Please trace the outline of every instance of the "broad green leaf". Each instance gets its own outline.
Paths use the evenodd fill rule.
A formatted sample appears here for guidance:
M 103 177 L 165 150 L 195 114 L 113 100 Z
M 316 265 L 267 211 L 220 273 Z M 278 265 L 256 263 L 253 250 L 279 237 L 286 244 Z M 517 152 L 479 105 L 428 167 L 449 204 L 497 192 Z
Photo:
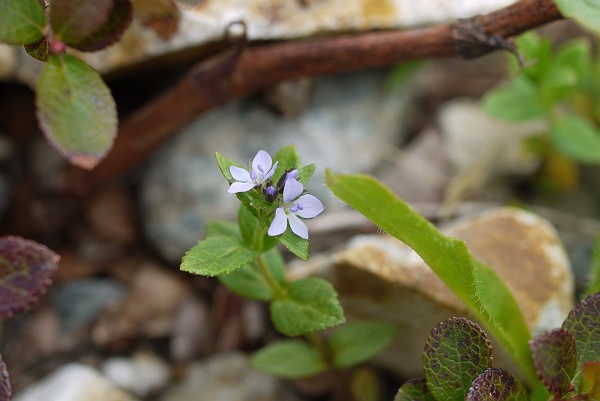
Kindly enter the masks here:
M 298 169 L 301 167 L 300 162 L 300 158 L 294 145 L 288 145 L 277 152 L 273 158 L 273 160 L 279 162 L 278 166 L 272 178 L 275 184 L 287 169 Z
M 586 38 L 577 38 L 579 39 L 572 40 L 561 46 L 555 57 L 555 63 L 557 64 L 571 67 L 576 74 L 579 82 L 582 82 L 591 72 L 592 67 L 591 60 L 590 40 Z
M 86 169 L 92 169 L 101 160 L 112 145 L 117 132 L 117 116 L 115 103 L 108 88 L 104 83 L 100 75 L 85 63 L 72 56 L 64 54 L 51 56 L 40 77 L 36 95 L 37 115 L 41 127 L 51 144 L 73 164 Z
M 574 19 L 583 26 L 600 34 L 600 3 L 596 0 L 556 0 L 555 3 L 563 16 Z
M 571 381 L 575 375 L 577 364 L 577 357 L 575 337 L 565 329 L 558 328 L 543 334 L 530 341 L 530 346 L 534 363 L 538 376 L 551 393 L 565 394 L 569 391 Z
M 180 270 L 191 273 L 206 276 L 216 276 L 233 272 L 248 264 L 256 258 L 260 253 L 257 251 L 244 246 L 240 241 L 235 238 L 227 236 L 211 236 L 201 241 L 187 252 L 182 259 Z
M 310 164 L 300 168 L 298 174 L 298 181 L 304 185 L 306 185 L 310 179 L 313 175 L 316 169 L 316 164 Z
M 265 252 L 277 245 L 279 239 L 269 236 L 267 233 L 260 225 L 259 220 L 252 213 L 249 209 L 242 205 L 240 208 L 238 215 L 238 221 L 243 240 L 247 246 L 261 252 Z
M 401 240 L 414 250 L 471 311 L 492 335 L 509 351 L 532 384 L 541 385 L 531 364 L 531 356 L 527 342 L 530 336 L 521 311 L 513 296 L 493 270 L 477 261 L 470 255 L 463 241 L 447 237 L 440 232 L 428 221 L 395 196 L 391 191 L 373 178 L 363 175 L 337 175 L 329 170 L 326 173 L 327 184 L 333 193 L 389 234 Z
M 255 368 L 283 378 L 300 378 L 313 376 L 327 370 L 327 366 L 317 349 L 303 341 L 299 340 L 285 340 L 267 346 L 256 352 L 250 359 L 250 365 Z
M 241 241 L 241 236 L 239 228 L 236 224 L 228 221 L 216 220 L 217 221 L 212 221 L 207 224 L 205 230 L 206 237 L 221 236 L 228 236 L 236 239 Z
M 393 401 L 437 401 L 433 394 L 429 390 L 425 378 L 414 378 L 416 379 L 411 379 L 403 383 L 395 396 Z
M 5 363 L 2 358 L 0 354 L 0 377 L 2 378 L 0 384 L 0 401 L 7 401 L 11 400 L 12 396 L 12 389 L 7 368 Z
M 378 322 L 359 322 L 347 324 L 338 328 L 330 337 L 328 341 L 329 348 L 332 354 L 333 366 L 338 369 L 346 369 L 366 361 L 377 355 L 380 352 L 390 343 L 397 331 L 397 326 L 388 323 Z
M 274 299 L 277 294 L 268 280 L 262 273 L 256 261 L 255 261 L 232 273 L 219 276 L 219 280 L 233 292 L 245 298 L 261 301 L 270 301 Z M 275 280 L 277 285 L 284 289 L 287 285 L 285 277 L 285 266 L 283 258 L 277 249 L 272 249 L 263 255 L 266 265 L 269 270 L 271 275 Z
M 25 51 L 32 57 L 40 61 L 47 62 L 50 56 L 49 49 L 48 41 L 44 38 L 37 42 L 25 45 L 24 46 Z
M 562 327 L 568 331 L 575 337 L 577 353 L 577 367 L 576 371 L 580 372 L 586 362 L 600 362 L 600 293 L 596 293 L 587 297 L 575 306 L 563 323 Z M 576 375 L 574 382 L 577 388 L 581 377 Z
M 490 115 L 500 119 L 512 121 L 524 121 L 541 117 L 544 115 L 545 111 L 540 102 L 538 91 L 536 88 L 525 75 L 521 75 L 505 87 L 489 91 L 483 99 L 482 108 Z
M 44 294 L 52 283 L 52 278 L 57 270 L 60 257 L 45 246 L 36 242 L 13 236 L 0 237 L 0 301 L 0 319 L 10 317 L 27 309 L 38 300 L 40 296 Z
M 524 387 L 508 372 L 500 368 L 489 368 L 474 380 L 465 400 L 468 401 L 528 401 L 529 397 Z
M 343 311 L 338 301 L 336 292 L 332 285 L 323 279 L 311 277 L 292 282 L 288 288 L 288 299 L 275 299 L 271 304 L 271 317 L 276 328 L 282 333 L 289 336 L 295 336 L 323 330 L 344 323 Z
M 600 400 L 600 362 L 586 362 L 583 367 L 583 371 L 580 389 L 579 388 L 579 393 L 587 396 L 589 400 Z
M 53 0 L 50 4 L 50 21 L 56 38 L 68 45 L 75 44 L 87 38 L 100 28 L 104 24 L 109 20 L 109 16 L 114 6 L 114 0 Z
M 600 292 L 600 231 L 599 231 L 596 238 L 595 243 L 593 250 L 590 271 L 590 277 L 588 286 L 586 290 L 585 295 L 590 295 L 595 293 Z
M 554 145 L 560 152 L 573 159 L 583 163 L 597 164 L 600 163 L 600 132 L 593 126 L 589 122 L 574 114 L 568 114 L 561 119 L 551 124 L 550 132 L 552 141 Z
M 439 323 L 432 331 L 425 345 L 423 356 L 423 365 L 428 388 L 438 400 L 463 400 L 468 392 L 472 381 L 481 373 L 492 366 L 492 346 L 487 336 L 479 326 L 465 318 L 452 318 Z
M 514 57 L 509 58 L 512 62 L 511 66 L 512 76 L 523 73 L 525 77 L 529 79 L 531 83 L 538 84 L 551 64 L 552 46 L 552 42 L 547 38 L 542 37 L 534 31 L 530 31 L 520 36 L 517 40 L 517 46 L 518 50 L 523 56 L 527 65 L 525 69 L 521 69 Z
M 44 35 L 44 28 L 46 24 L 44 10 L 37 0 L 0 0 L 0 42 L 2 42 L 14 45 L 28 44 L 36 42 L 42 39 Z

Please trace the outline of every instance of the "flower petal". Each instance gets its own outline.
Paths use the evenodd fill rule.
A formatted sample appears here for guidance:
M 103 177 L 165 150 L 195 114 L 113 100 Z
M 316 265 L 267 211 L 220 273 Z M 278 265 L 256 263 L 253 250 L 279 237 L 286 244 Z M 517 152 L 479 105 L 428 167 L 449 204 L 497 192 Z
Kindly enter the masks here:
M 301 195 L 303 190 L 303 185 L 293 178 L 289 178 L 291 179 L 287 179 L 284 185 L 283 194 L 283 198 L 284 204 L 290 203 Z
M 276 169 L 278 164 L 278 160 L 274 165 L 266 174 L 263 179 L 264 180 L 262 181 L 267 180 L 272 177 L 275 172 Z
M 251 181 L 250 175 L 248 171 L 242 168 L 235 166 L 230 166 L 230 172 L 232 176 L 236 181 L 240 181 L 245 182 Z
M 324 208 L 323 204 L 315 197 L 312 195 L 306 194 L 299 197 L 293 204 L 301 204 L 304 209 L 296 211 L 296 215 L 303 218 L 312 218 L 316 216 L 322 212 Z
M 285 231 L 287 227 L 287 223 L 288 219 L 283 208 L 276 208 L 275 216 L 268 230 L 268 236 L 276 236 L 281 234 Z
M 259 150 L 252 162 L 252 169 L 259 177 L 264 176 L 265 173 L 271 169 L 272 165 L 272 158 L 267 152 L 263 150 Z M 262 171 L 262 173 L 258 167 L 260 164 Z
M 234 193 L 245 192 L 255 187 L 256 185 L 255 183 L 251 182 L 236 182 L 232 183 L 228 190 L 228 193 Z
M 309 238 L 307 225 L 306 226 L 295 214 L 291 213 L 288 215 L 288 219 L 290 227 L 295 234 L 304 239 L 308 239 Z

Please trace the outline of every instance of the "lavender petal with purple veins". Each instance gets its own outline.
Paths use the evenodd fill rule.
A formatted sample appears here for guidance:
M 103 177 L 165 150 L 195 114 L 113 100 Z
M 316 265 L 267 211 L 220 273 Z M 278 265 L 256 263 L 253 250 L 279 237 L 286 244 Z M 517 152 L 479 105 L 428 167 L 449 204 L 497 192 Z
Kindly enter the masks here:
M 275 216 L 268 230 L 268 235 L 275 236 L 283 234 L 287 227 L 288 223 L 293 232 L 300 237 L 304 239 L 308 239 L 308 229 L 305 224 L 300 218 L 308 219 L 316 216 L 324 210 L 322 203 L 312 195 L 306 194 L 302 195 L 304 188 L 295 178 L 287 178 L 285 184 L 283 191 L 283 200 L 284 204 L 276 210 Z
M 232 183 L 228 190 L 229 193 L 234 193 L 245 192 L 255 187 L 263 184 L 267 180 L 272 177 L 277 167 L 278 161 L 273 165 L 271 156 L 265 150 L 260 150 L 253 159 L 251 164 L 252 166 L 250 172 L 244 169 L 236 166 L 230 166 L 230 172 L 233 178 L 236 182 Z

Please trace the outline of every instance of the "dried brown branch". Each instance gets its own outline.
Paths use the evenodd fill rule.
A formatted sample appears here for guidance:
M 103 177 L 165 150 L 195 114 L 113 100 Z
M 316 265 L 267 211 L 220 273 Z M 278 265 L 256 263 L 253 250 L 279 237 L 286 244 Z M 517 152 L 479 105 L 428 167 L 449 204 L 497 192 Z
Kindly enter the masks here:
M 71 167 L 68 172 L 68 183 L 72 189 L 86 192 L 135 168 L 167 139 L 184 127 L 200 114 L 233 99 L 245 96 L 283 81 L 308 76 L 357 70 L 371 67 L 391 65 L 398 62 L 425 58 L 459 56 L 467 58 L 475 57 L 497 49 L 515 50 L 509 38 L 563 17 L 552 0 L 521 0 L 510 6 L 486 15 L 427 28 L 409 30 L 378 32 L 324 39 L 303 40 L 253 47 L 234 46 L 231 50 L 196 65 L 172 88 L 145 106 L 121 124 L 118 136 L 113 148 L 108 155 L 92 172 L 85 172 Z

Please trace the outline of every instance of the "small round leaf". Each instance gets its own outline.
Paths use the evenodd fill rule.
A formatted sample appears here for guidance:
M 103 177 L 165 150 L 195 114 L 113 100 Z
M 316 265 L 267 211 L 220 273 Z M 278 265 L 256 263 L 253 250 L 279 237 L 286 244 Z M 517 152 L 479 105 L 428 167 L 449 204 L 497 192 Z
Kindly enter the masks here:
M 577 354 L 575 337 L 565 329 L 558 328 L 541 335 L 530 341 L 530 347 L 536 372 L 538 376 L 551 393 L 563 394 L 569 391 L 571 380 L 575 374 L 577 363 Z
M 69 45 L 80 42 L 91 35 L 109 20 L 109 16 L 113 7 L 114 0 L 53 0 L 50 4 L 50 22 L 56 38 Z
M 65 54 L 51 56 L 39 79 L 36 101 L 38 118 L 41 128 L 51 144 L 73 164 L 86 169 L 93 169 L 105 155 L 112 145 L 117 132 L 117 115 L 115 103 L 108 88 L 98 73 L 86 64 L 74 57 Z
M 312 376 L 320 373 L 326 370 L 327 366 L 317 349 L 303 341 L 297 340 L 285 340 L 267 346 L 256 352 L 250 360 L 251 366 L 257 369 L 268 372 L 279 377 L 290 378 L 299 378 Z
M 416 378 L 414 379 L 410 379 L 402 384 L 394 398 L 394 401 L 436 401 L 436 399 L 433 395 L 429 390 L 425 378 Z
M 24 45 L 24 48 L 27 53 L 34 58 L 40 61 L 47 62 L 50 55 L 48 42 L 46 38 L 42 38 L 41 40 L 30 44 Z
M 528 401 L 529 397 L 524 387 L 508 372 L 500 368 L 488 368 L 473 381 L 465 400 L 468 401 Z
M 45 246 L 33 241 L 13 236 L 0 237 L 0 300 L 0 318 L 10 317 L 25 310 L 38 300 L 40 296 L 44 294 L 52 282 L 52 278 L 57 270 L 57 264 L 60 257 Z
M 37 0 L 0 0 L 0 42 L 16 45 L 32 43 L 38 41 L 44 36 L 45 18 L 44 11 Z

